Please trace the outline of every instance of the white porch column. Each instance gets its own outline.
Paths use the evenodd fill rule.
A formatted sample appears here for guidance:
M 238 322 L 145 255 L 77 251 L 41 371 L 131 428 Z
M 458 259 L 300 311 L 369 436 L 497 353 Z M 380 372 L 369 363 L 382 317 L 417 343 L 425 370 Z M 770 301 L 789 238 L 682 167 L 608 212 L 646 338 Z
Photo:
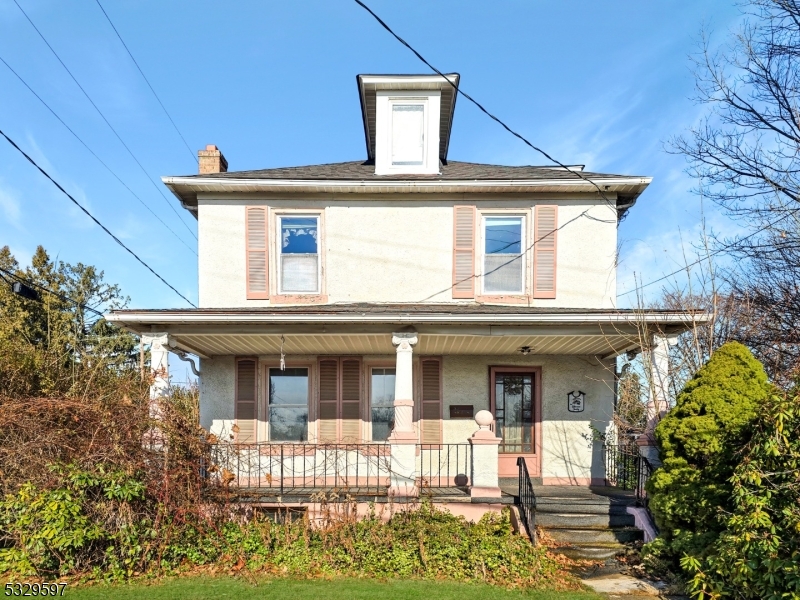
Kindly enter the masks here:
M 480 410 L 475 416 L 475 421 L 479 428 L 469 440 L 472 446 L 472 471 L 470 493 L 471 498 L 498 498 L 502 495 L 499 487 L 498 464 L 498 449 L 502 440 L 491 430 L 491 426 L 494 421 L 493 415 L 488 410 Z
M 151 381 L 150 388 L 149 415 L 151 419 L 157 420 L 161 419 L 161 399 L 167 397 L 169 385 L 168 347 L 168 333 L 153 333 L 151 334 L 141 334 L 139 343 L 150 344 L 151 361 L 149 374 Z M 163 442 L 163 437 L 158 427 L 153 427 L 145 435 L 145 443 L 159 447 Z
M 647 458 L 654 466 L 659 466 L 660 462 L 655 442 L 654 429 L 669 409 L 669 346 L 673 344 L 674 337 L 654 334 L 652 340 L 652 345 L 649 354 L 649 366 L 650 388 L 648 402 L 646 408 L 647 423 L 645 432 L 637 441 L 641 454 Z
M 393 333 L 392 342 L 396 349 L 395 397 L 393 404 L 395 413 L 394 427 L 389 439 L 391 451 L 391 470 L 389 494 L 398 497 L 418 496 L 419 491 L 416 485 L 417 474 L 416 463 L 416 445 L 419 437 L 413 426 L 413 347 L 418 341 L 417 333 Z

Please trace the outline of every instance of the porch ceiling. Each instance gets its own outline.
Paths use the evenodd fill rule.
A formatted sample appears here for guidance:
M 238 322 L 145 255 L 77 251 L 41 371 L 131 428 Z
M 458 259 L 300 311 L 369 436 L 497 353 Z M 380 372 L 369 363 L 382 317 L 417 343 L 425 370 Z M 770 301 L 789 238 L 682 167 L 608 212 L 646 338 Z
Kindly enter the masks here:
M 420 334 L 415 353 L 426 355 L 464 354 L 469 355 L 503 355 L 516 354 L 522 346 L 531 347 L 531 354 L 566 354 L 603 355 L 622 352 L 637 344 L 630 335 L 506 335 L 500 336 Z M 373 354 L 394 354 L 390 333 L 353 335 L 319 334 L 314 335 L 285 333 L 283 346 L 284 352 L 289 355 L 346 354 L 368 355 Z M 262 355 L 279 354 L 281 346 L 281 335 L 271 334 L 190 334 L 178 333 L 170 336 L 179 347 L 191 352 L 208 356 L 219 355 Z

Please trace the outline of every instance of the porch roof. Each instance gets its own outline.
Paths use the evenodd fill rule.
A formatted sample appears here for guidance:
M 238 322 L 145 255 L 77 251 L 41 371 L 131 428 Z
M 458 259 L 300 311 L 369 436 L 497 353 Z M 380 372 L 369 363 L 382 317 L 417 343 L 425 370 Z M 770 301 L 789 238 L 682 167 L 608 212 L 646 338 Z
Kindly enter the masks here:
M 708 315 L 700 311 L 684 311 L 613 309 L 558 309 L 458 303 L 453 304 L 349 304 L 290 306 L 258 308 L 229 308 L 117 310 L 106 316 L 108 320 L 136 333 L 167 332 L 175 347 L 203 357 L 218 355 L 272 355 L 280 352 L 283 337 L 283 350 L 288 355 L 319 354 L 392 354 L 391 333 L 399 331 L 416 331 L 420 336 L 415 352 L 426 355 L 465 354 L 513 355 L 528 347 L 530 354 L 594 355 L 608 357 L 640 348 L 651 332 L 675 334 L 708 320 Z

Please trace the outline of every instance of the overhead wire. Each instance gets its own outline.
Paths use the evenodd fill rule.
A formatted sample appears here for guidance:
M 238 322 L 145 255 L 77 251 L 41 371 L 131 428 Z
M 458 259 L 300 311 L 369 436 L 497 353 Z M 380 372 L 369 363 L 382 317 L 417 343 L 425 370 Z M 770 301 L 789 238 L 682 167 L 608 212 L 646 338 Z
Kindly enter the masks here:
M 196 240 L 196 235 L 187 224 L 163 192 L 161 188 L 152 178 L 136 156 L 94 101 L 92 99 L 46 38 L 36 26 L 17 0 L 13 0 L 28 21 L 53 54 L 106 124 L 111 130 L 142 171 L 183 225 Z
M 503 121 L 488 110 L 470 95 L 462 90 L 459 84 L 455 83 L 427 60 L 413 47 L 401 37 L 384 21 L 361 0 L 354 1 L 363 8 L 388 32 L 397 40 L 414 54 L 417 58 L 438 75 L 446 80 L 454 90 L 457 95 L 459 94 L 476 106 L 483 113 L 496 122 L 508 132 L 534 150 L 563 169 L 575 175 L 579 178 L 589 183 L 595 188 L 606 203 L 616 209 L 615 205 L 606 195 L 598 184 L 578 171 L 559 161 L 542 149 L 532 143 L 522 135 L 514 130 Z
M 0 134 L 26 159 L 61 191 L 72 202 L 105 232 L 119 245 L 130 254 L 141 264 L 163 283 L 184 300 L 193 307 L 198 307 L 193 303 L 168 282 L 116 236 L 69 193 L 25 152 L 4 132 L 0 129 Z
M 103 6 L 99 0 L 95 0 L 103 14 L 129 56 L 156 99 L 178 135 L 194 160 L 200 162 L 197 156 L 192 150 L 185 138 L 148 79 L 139 64 L 136 60 Z
M 353 0 L 360 6 L 368 12 L 377 22 L 399 42 L 408 49 L 421 61 L 439 76 L 443 78 L 453 87 L 454 91 L 473 103 L 478 109 L 500 125 L 508 132 L 534 150 L 561 167 L 592 185 L 609 206 L 616 208 L 595 181 L 578 171 L 573 169 L 559 161 L 539 147 L 533 144 L 523 136 L 514 130 L 499 118 L 490 112 L 482 105 L 423 57 L 418 51 L 402 38 L 383 20 L 361 0 Z M 780 218 L 751 234 L 739 239 L 735 242 L 719 248 L 706 256 L 671 273 L 642 285 L 634 289 L 617 295 L 618 297 L 627 295 L 665 280 L 716 255 L 732 248 L 744 241 L 768 229 L 790 215 L 785 215 Z M 594 219 L 599 220 L 586 214 L 586 210 L 580 215 L 563 224 L 552 232 L 558 231 L 571 222 L 584 215 Z M 451 286 L 426 298 L 426 300 L 451 289 L 461 282 L 456 282 Z M 482 275 L 487 275 L 520 258 L 516 257 L 497 267 L 490 272 Z M 535 240 L 524 252 L 530 251 L 539 240 Z M 473 275 L 463 281 L 473 278 L 477 278 L 481 275 Z
M 197 252 L 188 244 L 152 210 L 150 206 L 141 199 L 109 166 L 88 145 L 43 99 L 10 65 L 1 55 L 0 60 L 17 78 L 50 112 L 94 157 L 118 182 L 122 185 L 177 239 L 192 252 L 197 256 Z

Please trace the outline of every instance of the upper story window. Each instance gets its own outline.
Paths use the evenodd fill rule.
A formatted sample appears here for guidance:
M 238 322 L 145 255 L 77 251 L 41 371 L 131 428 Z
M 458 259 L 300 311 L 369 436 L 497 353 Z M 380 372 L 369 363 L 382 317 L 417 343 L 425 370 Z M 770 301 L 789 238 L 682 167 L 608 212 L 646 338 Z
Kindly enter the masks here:
M 525 294 L 525 244 L 524 233 L 525 229 L 523 216 L 488 216 L 483 218 L 483 239 L 484 243 L 483 264 L 483 290 L 485 294 Z
M 280 293 L 320 293 L 319 227 L 319 216 L 278 216 L 278 229 L 280 233 L 279 244 L 279 262 L 278 266 L 280 279 L 279 283 Z
M 425 161 L 425 114 L 424 105 L 420 103 L 392 103 L 392 133 L 391 160 L 393 166 L 422 166 Z

